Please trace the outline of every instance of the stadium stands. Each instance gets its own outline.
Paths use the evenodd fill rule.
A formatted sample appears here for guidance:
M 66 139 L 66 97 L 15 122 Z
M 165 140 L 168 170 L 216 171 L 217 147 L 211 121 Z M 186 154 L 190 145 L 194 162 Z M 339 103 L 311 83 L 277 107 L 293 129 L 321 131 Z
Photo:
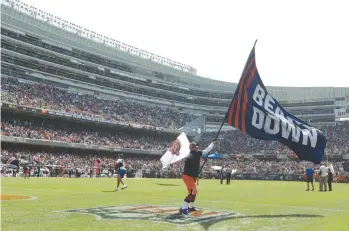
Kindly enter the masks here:
M 53 140 L 62 142 L 73 143 L 78 143 L 125 148 L 130 148 L 150 150 L 166 150 L 174 137 L 166 136 L 155 137 L 150 135 L 144 135 L 133 133 L 128 134 L 117 130 L 90 127 L 73 123 L 62 124 L 62 121 L 36 118 L 21 117 L 5 113 L 2 117 L 1 127 L 3 136 L 10 136 L 37 139 Z M 277 142 L 264 141 L 251 138 L 236 129 L 235 131 L 222 132 L 218 140 L 217 145 L 213 152 L 224 154 L 281 154 L 286 155 L 292 152 L 285 146 Z M 349 123 L 343 123 L 342 125 L 321 128 L 328 136 L 327 154 L 334 155 L 346 155 L 349 151 Z M 200 145 L 203 147 L 209 144 L 216 133 L 208 132 L 201 135 Z
M 205 114 L 205 121 L 214 124 L 221 122 L 230 103 L 236 84 L 221 82 L 196 76 L 192 67 L 167 60 L 167 65 L 155 64 L 151 58 L 142 61 L 125 50 L 106 48 L 112 52 L 105 53 L 106 45 L 94 43 L 92 37 L 88 39 L 51 25 L 30 15 L 22 15 L 20 23 L 15 16 L 18 11 L 2 3 L 1 42 L 1 82 L 2 112 L 1 120 L 2 163 L 11 156 L 16 155 L 30 161 L 41 155 L 46 164 L 58 165 L 63 168 L 82 168 L 86 172 L 93 167 L 95 158 L 101 158 L 104 168 L 113 169 L 120 149 L 129 149 L 125 159 L 129 170 L 162 171 L 158 154 L 167 149 L 182 127 L 200 116 Z M 289 160 L 290 150 L 286 147 L 277 143 L 252 139 L 238 131 L 221 132 L 217 145 L 213 152 L 231 155 L 221 160 L 210 160 L 208 165 L 204 167 L 204 174 L 216 172 L 210 168 L 215 165 L 223 165 L 238 169 L 242 172 L 255 173 L 303 173 L 305 163 Z M 349 123 L 335 124 L 335 88 L 326 89 L 332 94 L 323 95 L 312 89 L 272 87 L 270 91 L 289 112 L 312 124 L 330 124 L 335 126 L 323 126 L 319 128 L 328 136 L 327 154 L 332 156 L 336 171 L 343 172 L 345 160 L 349 159 Z M 64 119 L 45 113 L 33 114 L 34 107 L 43 112 L 48 111 L 71 114 L 75 119 Z M 203 133 L 199 142 L 202 147 L 207 146 L 216 133 Z M 40 146 L 32 145 L 13 139 L 11 143 L 6 139 L 15 137 L 45 142 Z M 184 165 L 180 162 L 163 171 L 172 171 L 179 175 Z M 112 123 L 122 122 L 124 127 L 102 126 L 101 121 Z M 70 148 L 54 146 L 49 141 L 56 141 Z M 82 123 L 83 117 L 95 118 L 91 123 Z M 85 149 L 71 144 L 82 144 L 91 145 L 90 149 Z M 154 126 L 156 132 L 147 132 L 144 126 Z M 303 92 L 290 100 L 287 95 L 295 95 L 292 91 Z M 142 125 L 141 129 L 125 129 L 135 125 Z M 258 159 L 257 155 L 269 156 L 264 160 Z M 101 147 L 109 147 L 111 151 L 103 151 Z M 237 155 L 243 156 L 239 159 L 230 158 Z M 173 134 L 163 128 L 176 131 Z M 199 129 L 204 132 L 206 124 Z M 172 68 L 174 65 L 185 71 Z M 22 111 L 14 110 L 22 106 Z M 192 122 L 197 128 L 200 124 Z M 347 95 L 339 95 L 345 99 Z
M 224 111 L 229 105 L 232 94 L 218 91 L 213 92 L 206 89 L 191 89 L 186 86 L 178 86 L 171 83 L 149 80 L 145 78 L 131 78 L 119 73 L 121 72 L 134 73 L 138 68 L 127 67 L 127 65 L 119 62 L 108 60 L 90 53 L 76 49 L 68 50 L 61 47 L 46 43 L 41 39 L 35 37 L 35 35 L 28 35 L 2 28 L 2 52 L 1 56 L 2 62 L 2 73 L 14 75 L 19 78 L 29 79 L 32 81 L 41 81 L 45 79 L 42 75 L 50 76 L 56 78 L 57 75 L 66 79 L 79 81 L 79 83 L 86 83 L 104 87 L 117 92 L 128 92 L 173 102 L 183 103 L 196 105 L 220 107 L 218 113 L 224 117 Z M 321 102 L 307 103 L 284 103 L 285 107 L 293 114 L 299 116 L 303 119 L 314 122 L 334 122 L 334 101 L 325 101 Z M 217 117 L 212 116 L 207 119 L 216 123 Z M 107 62 L 111 65 L 105 66 Z M 114 71 L 108 68 L 115 68 Z M 40 78 L 37 77 L 40 72 Z M 317 105 L 322 108 L 316 108 Z
M 2 155 L 2 159 L 6 159 L 14 155 L 14 154 L 21 155 L 24 160 L 31 161 L 41 155 L 42 160 L 47 164 L 55 165 L 66 168 L 82 168 L 85 172 L 89 172 L 87 169 L 94 167 L 94 161 L 98 158 L 101 160 L 103 168 L 113 171 L 118 157 L 114 157 L 91 154 L 92 155 L 81 154 L 77 155 L 69 152 L 41 152 L 29 151 L 19 152 L 12 149 L 4 149 Z M 304 172 L 305 166 L 312 166 L 312 164 L 307 162 L 285 161 L 271 161 L 249 160 L 240 161 L 233 159 L 224 159 L 220 160 L 209 160 L 203 170 L 204 174 L 217 172 L 211 166 L 223 166 L 235 169 L 242 173 L 250 173 L 293 174 L 303 174 Z M 158 158 L 154 157 L 135 156 L 129 157 L 125 156 L 125 163 L 128 170 L 160 171 L 173 172 L 179 177 L 182 171 L 183 166 L 183 162 L 178 162 L 170 166 L 168 169 L 162 170 L 162 166 Z M 334 166 L 335 172 L 340 174 L 344 173 L 344 167 L 345 161 L 331 161 Z
M 179 113 L 178 111 L 154 106 L 149 106 L 129 101 L 117 100 L 104 100 L 92 95 L 82 95 L 75 93 L 71 93 L 64 89 L 42 84 L 20 82 L 19 79 L 2 76 L 2 80 L 1 91 L 2 101 L 19 105 L 50 109 L 57 111 L 70 112 L 79 115 L 86 115 L 93 117 L 102 118 L 106 120 L 116 121 L 131 122 L 139 124 L 161 127 L 168 127 L 179 128 L 195 118 L 195 116 L 187 113 Z
M 289 148 L 277 142 L 263 141 L 254 139 L 244 134 L 239 131 L 228 131 L 221 134 L 218 141 L 217 150 L 215 150 L 219 153 L 230 154 L 244 154 L 248 153 L 261 154 L 286 154 L 292 152 Z M 331 155 L 344 155 L 349 153 L 349 123 L 343 123 L 343 124 L 335 126 L 322 127 L 318 128 L 323 131 L 326 135 L 328 140 L 326 152 Z M 209 143 L 216 134 L 216 133 L 211 132 L 209 133 L 205 133 L 201 138 L 202 145 L 208 145 Z
M 83 126 L 74 125 L 74 127 L 70 127 L 71 124 L 54 123 L 50 121 L 20 120 L 3 117 L 1 124 L 2 135 L 5 136 L 21 137 L 26 138 L 37 139 L 52 140 L 69 143 L 81 143 L 89 145 L 111 146 L 117 148 L 128 148 L 152 150 L 165 150 L 170 142 L 158 137 L 146 136 L 139 135 L 135 133 L 131 134 L 127 134 L 119 131 L 110 131 L 106 132 L 102 131 L 89 131 Z

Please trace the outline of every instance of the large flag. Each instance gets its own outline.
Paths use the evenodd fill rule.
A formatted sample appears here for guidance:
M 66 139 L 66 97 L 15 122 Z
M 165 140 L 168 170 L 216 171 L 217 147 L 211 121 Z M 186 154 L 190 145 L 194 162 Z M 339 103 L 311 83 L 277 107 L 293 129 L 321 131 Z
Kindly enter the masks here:
M 228 124 L 239 129 L 243 132 L 254 138 L 264 140 L 274 140 L 286 145 L 297 155 L 300 160 L 308 160 L 318 165 L 322 160 L 326 146 L 327 140 L 323 133 L 319 130 L 312 127 L 304 121 L 289 113 L 269 94 L 260 77 L 256 66 L 255 53 L 255 44 L 247 61 L 227 114 Z
M 174 163 L 188 156 L 190 152 L 189 145 L 190 144 L 188 139 L 185 133 L 182 133 L 172 142 L 171 146 L 161 158 L 160 160 L 164 168 L 168 167 L 169 165 Z

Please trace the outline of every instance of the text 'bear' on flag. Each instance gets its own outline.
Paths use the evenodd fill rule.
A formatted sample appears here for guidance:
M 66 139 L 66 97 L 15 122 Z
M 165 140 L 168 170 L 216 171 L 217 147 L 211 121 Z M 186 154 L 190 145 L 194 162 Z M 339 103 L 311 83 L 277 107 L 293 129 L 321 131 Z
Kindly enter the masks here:
M 326 146 L 327 140 L 323 133 L 319 130 L 312 127 L 304 121 L 289 113 L 269 94 L 260 77 L 256 66 L 255 53 L 255 44 L 247 61 L 240 80 L 235 92 L 232 102 L 227 113 L 228 124 L 239 129 L 253 138 L 265 140 L 274 140 L 288 146 L 297 155 L 300 160 L 307 160 L 312 162 L 318 164 L 322 161 Z
M 179 161 L 180 160 L 185 158 L 189 155 L 190 151 L 189 146 L 189 141 L 185 133 L 183 132 L 173 141 L 170 147 L 166 152 L 161 158 L 160 160 L 164 168 L 168 167 L 169 165 Z

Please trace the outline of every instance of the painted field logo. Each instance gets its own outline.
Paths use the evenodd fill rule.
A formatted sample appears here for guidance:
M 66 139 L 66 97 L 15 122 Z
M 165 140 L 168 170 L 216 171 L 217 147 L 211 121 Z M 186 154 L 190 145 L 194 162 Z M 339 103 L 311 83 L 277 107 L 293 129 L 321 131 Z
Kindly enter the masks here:
M 120 206 L 104 207 L 100 207 L 85 209 L 76 209 L 65 211 L 63 212 L 73 213 L 77 213 L 95 215 L 99 219 L 105 219 L 116 220 L 120 219 L 135 220 L 147 220 L 161 222 L 166 222 L 176 224 L 184 224 L 201 223 L 205 222 L 214 221 L 224 220 L 229 218 L 238 216 L 238 213 L 232 213 L 224 211 L 218 211 L 214 210 L 206 209 L 199 211 L 194 212 L 189 216 L 178 215 L 179 207 L 153 206 Z

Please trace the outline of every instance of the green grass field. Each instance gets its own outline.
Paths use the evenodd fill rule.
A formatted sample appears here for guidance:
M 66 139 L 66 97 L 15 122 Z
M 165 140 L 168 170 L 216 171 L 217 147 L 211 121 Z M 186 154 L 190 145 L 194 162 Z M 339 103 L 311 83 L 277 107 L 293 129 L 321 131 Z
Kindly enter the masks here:
M 202 211 L 189 217 L 174 216 L 174 211 L 179 208 L 186 194 L 185 187 L 181 180 L 157 179 L 126 179 L 128 188 L 122 191 L 114 192 L 116 179 L 36 178 L 26 180 L 19 178 L 2 178 L 2 195 L 9 194 L 36 196 L 33 200 L 2 201 L 1 214 L 3 231 L 73 231 L 150 230 L 154 231 L 163 230 L 232 230 L 236 231 L 259 230 L 273 230 L 340 231 L 349 230 L 349 184 L 334 184 L 332 192 L 318 192 L 318 182 L 314 192 L 305 192 L 306 184 L 301 182 L 244 181 L 232 181 L 230 185 L 220 185 L 218 180 L 200 180 L 196 204 Z M 85 209 L 75 213 L 63 212 L 74 209 Z M 93 215 L 83 214 L 87 212 L 97 214 L 99 218 Z M 142 211 L 139 205 L 146 206 Z M 155 206 L 166 206 L 161 208 Z

